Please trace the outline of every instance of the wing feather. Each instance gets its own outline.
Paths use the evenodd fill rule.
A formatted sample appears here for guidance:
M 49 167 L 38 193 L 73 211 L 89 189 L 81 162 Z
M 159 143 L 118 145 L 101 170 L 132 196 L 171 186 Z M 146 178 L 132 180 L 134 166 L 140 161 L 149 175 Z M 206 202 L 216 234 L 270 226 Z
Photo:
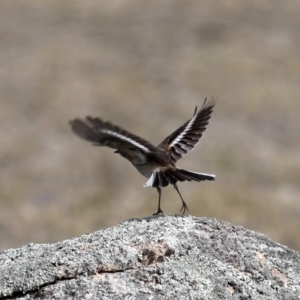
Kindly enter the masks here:
M 147 155 L 156 159 L 164 165 L 168 164 L 169 159 L 167 154 L 165 150 L 159 148 L 153 145 L 149 142 L 109 122 L 105 122 L 98 118 L 87 116 L 85 120 L 82 120 L 77 118 L 71 121 L 70 122 L 71 128 L 75 134 L 84 139 L 91 142 L 95 145 L 100 146 L 106 146 L 114 149 L 118 149 L 122 147 L 136 148 Z
M 194 114 L 192 118 L 186 122 L 170 135 L 159 144 L 157 147 L 165 149 L 170 152 L 170 156 L 173 163 L 174 163 L 181 158 L 190 151 L 198 144 L 201 137 L 202 137 L 207 125 L 208 125 L 211 114 L 215 105 L 215 99 L 211 99 L 209 102 L 206 98 L 200 110 L 197 113 L 197 106 L 195 109 Z

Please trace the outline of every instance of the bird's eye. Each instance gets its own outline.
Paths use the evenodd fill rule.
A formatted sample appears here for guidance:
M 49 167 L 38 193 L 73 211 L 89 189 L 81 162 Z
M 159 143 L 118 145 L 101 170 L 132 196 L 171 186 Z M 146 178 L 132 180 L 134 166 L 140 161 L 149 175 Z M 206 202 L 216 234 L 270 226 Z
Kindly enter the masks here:
M 135 151 L 137 149 L 134 147 L 129 147 L 129 150 Z

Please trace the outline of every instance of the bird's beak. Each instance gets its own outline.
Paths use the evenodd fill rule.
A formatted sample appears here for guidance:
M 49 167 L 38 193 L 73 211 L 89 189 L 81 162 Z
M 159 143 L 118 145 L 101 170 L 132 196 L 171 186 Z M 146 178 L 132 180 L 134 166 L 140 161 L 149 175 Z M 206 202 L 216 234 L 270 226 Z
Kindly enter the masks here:
M 113 152 L 115 153 L 121 153 L 117 150 L 115 151 Z

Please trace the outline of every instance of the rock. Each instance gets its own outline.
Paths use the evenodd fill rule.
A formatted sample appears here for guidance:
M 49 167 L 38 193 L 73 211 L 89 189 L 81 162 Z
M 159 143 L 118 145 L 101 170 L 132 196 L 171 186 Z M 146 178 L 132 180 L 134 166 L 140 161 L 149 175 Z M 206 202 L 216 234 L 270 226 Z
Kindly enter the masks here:
M 214 219 L 176 216 L 155 216 L 147 218 L 127 220 L 117 226 L 54 244 L 30 244 L 18 249 L 9 249 L 0 254 L 0 299 L 147 299 L 201 299 L 205 300 L 228 299 L 275 299 L 286 300 L 300 299 L 300 253 L 272 241 L 264 235 Z

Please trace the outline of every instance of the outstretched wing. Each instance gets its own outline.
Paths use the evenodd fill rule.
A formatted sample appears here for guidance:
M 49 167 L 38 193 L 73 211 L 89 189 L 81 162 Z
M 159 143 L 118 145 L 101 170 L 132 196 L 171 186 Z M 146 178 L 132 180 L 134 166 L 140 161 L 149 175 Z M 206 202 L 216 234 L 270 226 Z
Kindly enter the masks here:
M 193 117 L 185 123 L 174 132 L 161 142 L 157 147 L 162 148 L 170 152 L 171 160 L 174 164 L 178 160 L 189 151 L 193 149 L 197 145 L 205 130 L 207 125 L 208 125 L 211 114 L 215 105 L 215 101 L 216 100 L 212 99 L 208 102 L 206 98 L 199 112 L 196 107 Z
M 72 131 L 80 137 L 86 140 L 91 142 L 97 146 L 106 146 L 118 150 L 126 148 L 132 150 L 136 149 L 143 153 L 153 157 L 165 164 L 168 159 L 167 155 L 165 150 L 159 148 L 153 145 L 149 142 L 109 122 L 105 121 L 105 122 L 98 118 L 87 116 L 84 120 L 78 119 L 71 120 L 70 123 Z

